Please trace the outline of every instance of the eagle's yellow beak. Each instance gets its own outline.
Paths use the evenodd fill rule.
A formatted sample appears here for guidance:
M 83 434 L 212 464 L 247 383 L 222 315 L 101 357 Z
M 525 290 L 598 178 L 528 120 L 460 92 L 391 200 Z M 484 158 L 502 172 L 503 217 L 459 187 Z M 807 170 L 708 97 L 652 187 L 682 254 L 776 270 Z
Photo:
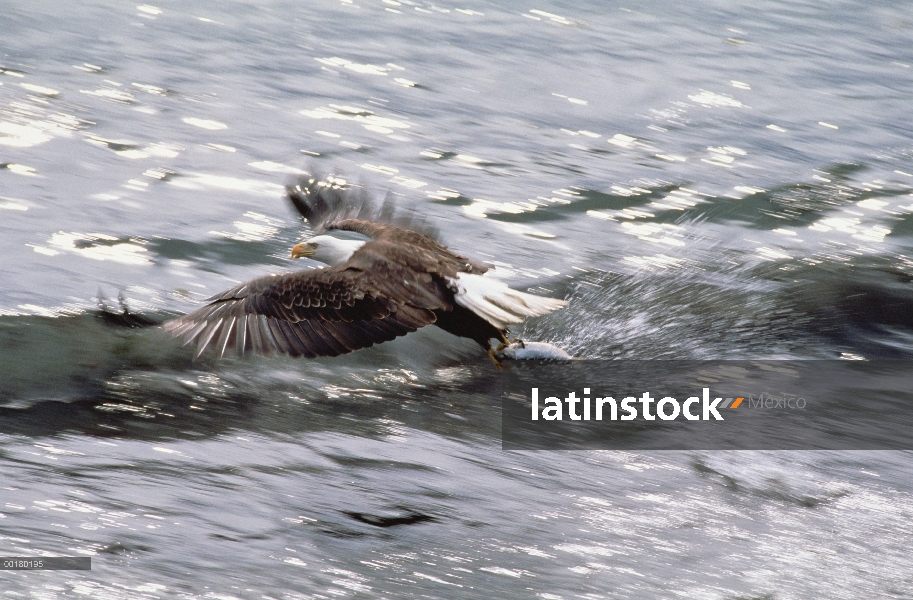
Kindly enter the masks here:
M 315 250 L 313 244 L 307 242 L 303 242 L 294 246 L 291 250 L 291 258 L 294 259 L 311 256 L 315 254 Z

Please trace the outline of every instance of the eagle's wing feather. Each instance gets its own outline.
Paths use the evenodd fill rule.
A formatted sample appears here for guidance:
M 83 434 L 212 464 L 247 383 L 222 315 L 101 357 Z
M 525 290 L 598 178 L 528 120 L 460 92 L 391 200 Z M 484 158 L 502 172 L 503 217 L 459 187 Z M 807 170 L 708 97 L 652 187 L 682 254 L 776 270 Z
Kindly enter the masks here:
M 325 177 L 318 174 L 305 174 L 288 183 L 286 187 L 287 197 L 295 210 L 310 224 L 314 232 L 318 234 L 333 228 L 334 224 L 346 220 L 357 220 L 367 224 L 392 225 L 400 229 L 419 233 L 431 239 L 439 239 L 439 232 L 423 215 L 412 210 L 397 209 L 393 199 L 393 195 L 389 193 L 382 204 L 377 205 L 363 187 L 347 182 L 341 178 L 330 175 Z M 370 237 L 374 237 L 371 233 L 363 232 Z
M 370 243 L 343 265 L 258 278 L 235 287 L 211 298 L 209 304 L 192 313 L 164 324 L 165 329 L 188 344 L 195 344 L 197 355 L 209 352 L 220 356 L 252 352 L 266 354 L 276 352 L 305 357 L 334 356 L 390 340 L 436 321 L 435 310 L 452 310 L 451 299 L 441 281 L 426 269 L 416 268 L 390 257 Z

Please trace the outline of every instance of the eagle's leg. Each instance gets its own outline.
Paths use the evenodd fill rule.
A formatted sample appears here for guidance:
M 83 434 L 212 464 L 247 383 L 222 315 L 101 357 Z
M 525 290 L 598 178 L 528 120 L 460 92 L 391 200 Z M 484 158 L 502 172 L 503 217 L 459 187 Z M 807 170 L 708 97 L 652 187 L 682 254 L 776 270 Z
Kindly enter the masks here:
M 503 370 L 501 363 L 498 359 L 496 355 L 496 350 L 489 344 L 487 351 L 488 356 L 494 364 L 499 370 Z

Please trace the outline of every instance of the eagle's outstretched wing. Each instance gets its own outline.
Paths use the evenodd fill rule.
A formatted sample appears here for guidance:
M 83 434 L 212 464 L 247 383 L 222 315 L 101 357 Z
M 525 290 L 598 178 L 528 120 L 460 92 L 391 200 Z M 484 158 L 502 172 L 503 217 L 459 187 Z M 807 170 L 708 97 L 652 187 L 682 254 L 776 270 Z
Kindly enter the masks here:
M 479 275 L 489 270 L 486 266 L 456 254 L 441 243 L 438 230 L 427 222 L 421 215 L 409 210 L 396 210 L 389 195 L 380 208 L 374 206 L 364 189 L 332 176 L 323 177 L 303 175 L 286 186 L 287 196 L 294 208 L 311 226 L 316 233 L 337 230 L 359 233 L 376 241 L 386 241 L 401 247 L 408 246 L 414 250 L 431 251 L 436 257 L 450 260 L 457 268 L 447 276 L 454 276 L 458 270 Z
M 424 270 L 410 269 L 394 258 L 367 247 L 346 263 L 335 267 L 307 270 L 255 279 L 235 287 L 210 299 L 209 304 L 192 313 L 165 323 L 164 328 L 187 344 L 196 343 L 196 356 L 208 352 L 221 356 L 253 352 L 267 354 L 276 352 L 305 357 L 334 356 L 393 339 L 436 321 L 435 311 L 452 311 L 451 297 L 439 278 Z
M 383 203 L 378 206 L 372 200 L 370 195 L 363 187 L 351 183 L 339 177 L 306 174 L 298 177 L 286 185 L 287 196 L 293 207 L 311 226 L 316 234 L 322 233 L 330 229 L 341 229 L 333 226 L 345 220 L 355 220 L 394 227 L 419 234 L 436 241 L 440 241 L 440 232 L 420 214 L 394 205 L 392 194 L 388 194 Z

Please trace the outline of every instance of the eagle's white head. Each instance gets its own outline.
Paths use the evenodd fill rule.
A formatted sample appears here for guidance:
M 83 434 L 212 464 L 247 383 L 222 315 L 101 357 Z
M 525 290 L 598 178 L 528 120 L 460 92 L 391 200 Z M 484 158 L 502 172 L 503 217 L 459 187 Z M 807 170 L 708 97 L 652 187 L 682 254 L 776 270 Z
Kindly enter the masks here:
M 360 240 L 346 240 L 327 235 L 318 235 L 305 242 L 295 245 L 291 251 L 291 258 L 307 257 L 331 265 L 336 265 L 347 261 L 358 250 L 367 242 Z

